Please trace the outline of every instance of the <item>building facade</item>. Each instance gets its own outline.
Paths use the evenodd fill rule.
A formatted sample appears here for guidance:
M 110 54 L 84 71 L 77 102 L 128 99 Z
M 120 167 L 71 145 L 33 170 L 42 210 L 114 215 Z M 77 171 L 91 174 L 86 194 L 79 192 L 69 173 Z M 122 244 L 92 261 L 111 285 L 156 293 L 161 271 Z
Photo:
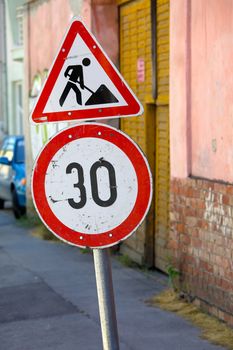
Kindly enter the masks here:
M 232 67 L 233 44 L 232 29 L 233 9 L 231 1 L 206 0 L 172 0 L 171 4 L 170 17 L 170 121 L 171 159 L 171 198 L 170 215 L 171 223 L 169 247 L 177 266 L 181 273 L 180 281 L 182 289 L 195 298 L 196 302 L 208 311 L 233 325 L 233 198 L 233 140 L 232 136 L 233 132 L 233 78 L 231 73 Z
M 28 132 L 27 139 L 32 151 L 34 158 L 48 137 L 64 126 L 30 126 L 28 120 L 31 107 L 41 88 L 68 24 L 74 15 L 81 15 L 83 20 L 97 38 L 111 59 L 120 69 L 121 73 L 144 105 L 144 115 L 136 118 L 121 118 L 119 127 L 135 140 L 145 152 L 150 164 L 154 179 L 154 199 L 147 218 L 135 234 L 120 245 L 121 252 L 126 254 L 139 263 L 165 271 L 171 262 L 180 270 L 180 288 L 192 296 L 195 300 L 209 311 L 233 325 L 232 293 L 233 223 L 233 168 L 231 164 L 233 144 L 232 137 L 232 91 L 233 79 L 231 74 L 232 50 L 232 24 L 233 10 L 230 0 L 127 0 L 99 0 L 91 1 L 40 0 L 28 1 L 24 11 L 25 92 L 25 128 Z M 27 171 L 30 175 L 31 163 Z
M 6 1 L 2 0 L 0 2 L 0 92 L 1 90 L 0 99 L 0 142 L 1 142 L 4 136 L 4 135 L 7 131 L 8 124 L 7 123 L 7 75 L 6 54 L 6 32 L 5 11 L 5 2 Z
M 121 119 L 121 128 L 128 134 L 142 147 L 149 161 L 154 179 L 154 199 L 148 216 L 144 223 L 134 235 L 124 243 L 121 250 L 140 263 L 144 263 L 148 266 L 154 266 L 164 271 L 166 270 L 168 251 L 167 244 L 169 237 L 169 187 L 170 183 L 169 146 L 169 0 L 152 1 L 148 0 L 136 0 L 128 1 L 120 0 L 119 5 L 120 43 L 120 68 L 123 75 L 144 105 L 144 116 L 137 118 L 129 118 Z
M 7 111 L 6 115 L 7 123 L 6 132 L 9 134 L 23 134 L 23 102 L 24 80 L 24 65 L 23 61 L 24 57 L 23 40 L 23 7 L 24 1 L 20 0 L 5 0 L 6 40 L 6 52 L 7 72 L 6 70 L 7 78 L 7 93 L 6 97 L 7 105 Z
M 232 87 L 233 81 L 231 72 L 232 52 L 232 10 L 231 1 L 203 0 L 187 0 L 127 1 L 121 0 L 119 4 L 120 44 L 120 67 L 123 74 L 144 105 L 145 112 L 143 118 L 121 119 L 121 128 L 137 141 L 146 153 L 150 163 L 154 177 L 154 203 L 146 220 L 137 232 L 121 246 L 121 250 L 140 263 L 144 262 L 163 271 L 173 262 L 180 272 L 180 288 L 192 297 L 199 306 L 233 325 L 232 293 L 233 226 L 233 208 L 232 125 Z

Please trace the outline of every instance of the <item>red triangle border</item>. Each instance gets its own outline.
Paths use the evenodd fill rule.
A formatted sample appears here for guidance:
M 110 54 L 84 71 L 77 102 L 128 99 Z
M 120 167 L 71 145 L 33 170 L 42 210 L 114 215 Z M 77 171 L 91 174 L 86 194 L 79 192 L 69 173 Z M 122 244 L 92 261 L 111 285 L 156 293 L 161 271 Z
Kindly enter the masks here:
M 126 83 L 119 72 L 118 72 L 94 37 L 86 28 L 82 22 L 76 19 L 74 19 L 60 48 L 58 54 L 50 71 L 47 79 L 31 115 L 31 121 L 36 124 L 41 123 L 64 122 L 66 121 L 79 120 L 102 119 L 117 118 L 125 116 L 137 116 L 143 114 L 143 107 Z M 73 111 L 62 111 L 43 113 L 43 111 L 49 98 L 54 86 L 69 52 L 72 46 L 77 34 L 79 34 L 104 70 L 105 72 L 115 85 L 127 104 L 126 106 L 102 107 Z

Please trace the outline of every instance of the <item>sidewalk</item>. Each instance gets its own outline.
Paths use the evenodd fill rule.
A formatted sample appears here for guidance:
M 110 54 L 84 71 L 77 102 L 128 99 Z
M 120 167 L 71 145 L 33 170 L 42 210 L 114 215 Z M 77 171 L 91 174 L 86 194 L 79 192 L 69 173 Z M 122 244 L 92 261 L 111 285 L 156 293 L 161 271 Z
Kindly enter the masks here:
M 102 344 L 100 328 L 93 261 L 92 254 L 83 254 L 79 249 L 64 244 L 43 241 L 33 237 L 23 228 L 15 225 L 15 221 L 10 211 L 0 211 L 0 218 L 0 350 L 102 350 Z M 144 301 L 164 289 L 164 277 L 158 273 L 154 273 L 150 276 L 136 270 L 124 267 L 113 258 L 112 262 L 114 287 L 120 344 L 120 350 L 220 350 L 224 348 L 209 344 L 208 342 L 199 338 L 200 331 L 187 322 L 176 315 L 146 305 Z

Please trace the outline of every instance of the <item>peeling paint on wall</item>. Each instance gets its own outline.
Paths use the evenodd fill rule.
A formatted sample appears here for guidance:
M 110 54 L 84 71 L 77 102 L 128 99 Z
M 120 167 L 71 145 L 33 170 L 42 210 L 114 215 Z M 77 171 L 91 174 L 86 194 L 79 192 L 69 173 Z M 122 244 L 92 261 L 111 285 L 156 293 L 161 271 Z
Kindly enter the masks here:
M 223 194 L 221 193 L 214 193 L 212 189 L 210 187 L 206 198 L 205 199 L 205 206 L 204 219 L 216 225 L 217 230 L 221 230 L 222 234 L 227 236 L 230 232 L 231 236 L 232 236 L 232 231 L 231 229 L 229 233 L 228 227 L 233 227 L 233 207 L 231 206 L 227 206 L 223 204 Z

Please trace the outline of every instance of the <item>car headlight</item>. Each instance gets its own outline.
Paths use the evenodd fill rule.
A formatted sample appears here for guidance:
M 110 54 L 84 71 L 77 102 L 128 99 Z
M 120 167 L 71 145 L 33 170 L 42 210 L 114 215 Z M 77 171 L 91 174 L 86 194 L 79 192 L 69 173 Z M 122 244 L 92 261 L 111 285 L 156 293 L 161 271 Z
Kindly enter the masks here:
M 22 178 L 20 182 L 20 185 L 25 186 L 26 184 L 26 178 Z

